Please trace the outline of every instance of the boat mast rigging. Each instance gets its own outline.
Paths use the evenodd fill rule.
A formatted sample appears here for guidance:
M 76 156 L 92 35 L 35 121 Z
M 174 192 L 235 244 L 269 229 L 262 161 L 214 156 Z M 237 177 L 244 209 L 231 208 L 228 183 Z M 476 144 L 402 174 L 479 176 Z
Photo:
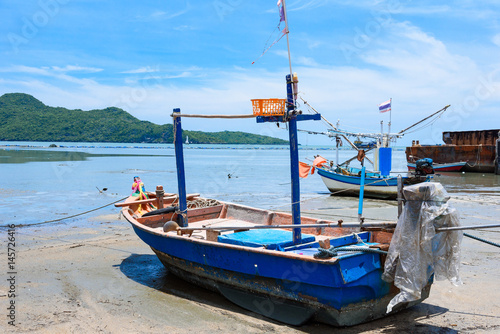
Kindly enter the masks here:
M 289 62 L 290 74 L 291 78 L 293 78 L 293 73 L 292 69 L 291 56 L 290 50 L 289 35 L 288 22 L 286 6 L 286 1 L 284 0 L 279 0 L 282 2 L 284 15 L 285 27 L 285 31 L 287 42 L 288 58 Z
M 325 135 L 331 138 L 341 135 L 353 148 L 359 151 L 359 148 L 346 137 L 349 136 L 369 138 L 377 139 L 381 143 L 385 136 L 387 143 L 393 139 L 402 137 L 408 130 L 438 114 L 444 112 L 451 106 L 448 105 L 437 111 L 397 133 L 390 133 L 384 134 L 382 129 L 380 134 L 376 133 L 357 133 L 346 131 L 340 130 L 330 122 L 322 115 L 321 118 L 332 128 L 327 130 L 327 132 L 320 132 L 305 130 L 297 130 L 302 132 L 306 132 L 310 134 L 318 134 Z M 301 97 L 300 97 L 303 102 L 316 113 L 320 114 L 306 101 Z
M 451 105 L 448 105 L 443 108 L 416 123 L 415 123 L 409 127 L 408 127 L 405 129 L 400 131 L 398 134 L 402 134 L 417 125 L 439 113 L 442 112 L 446 111 L 450 106 Z

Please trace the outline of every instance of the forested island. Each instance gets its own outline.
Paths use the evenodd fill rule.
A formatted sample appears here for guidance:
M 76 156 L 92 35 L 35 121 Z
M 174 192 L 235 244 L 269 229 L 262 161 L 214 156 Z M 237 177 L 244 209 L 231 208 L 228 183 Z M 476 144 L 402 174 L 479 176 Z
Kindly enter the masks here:
M 147 121 L 141 121 L 120 108 L 110 107 L 105 109 L 84 111 L 79 109 L 72 110 L 60 107 L 50 107 L 30 95 L 22 93 L 10 93 L 0 96 L 0 141 L 53 141 L 76 142 L 108 142 L 131 143 L 173 143 L 173 124 L 158 125 Z M 274 145 L 288 144 L 287 141 L 272 137 L 242 132 L 227 131 L 217 132 L 185 131 L 183 133 L 183 141 L 188 135 L 190 144 L 241 144 Z

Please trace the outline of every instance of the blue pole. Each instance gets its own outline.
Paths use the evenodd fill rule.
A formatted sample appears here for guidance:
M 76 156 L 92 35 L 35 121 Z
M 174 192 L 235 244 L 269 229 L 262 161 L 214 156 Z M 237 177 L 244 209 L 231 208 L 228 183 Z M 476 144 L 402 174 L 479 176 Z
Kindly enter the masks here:
M 364 192 L 365 178 L 365 170 L 364 161 L 362 161 L 361 179 L 360 182 L 359 200 L 358 211 L 358 218 L 361 222 L 362 217 L 363 205 Z
M 178 223 L 180 227 L 188 227 L 187 212 L 187 205 L 186 192 L 185 175 L 183 153 L 182 129 L 181 122 L 181 117 L 174 117 L 174 141 L 176 160 L 178 185 L 179 205 Z M 181 113 L 180 108 L 172 109 L 174 113 Z
M 290 152 L 291 164 L 290 162 L 291 170 L 291 175 L 292 207 L 292 216 L 293 224 L 301 225 L 300 204 L 300 189 L 299 166 L 298 141 L 297 132 L 297 119 L 293 112 L 295 109 L 295 105 L 293 96 L 292 81 L 291 75 L 286 75 L 287 85 L 287 95 L 289 123 L 289 136 Z M 301 228 L 293 228 L 293 240 L 294 244 L 301 244 Z

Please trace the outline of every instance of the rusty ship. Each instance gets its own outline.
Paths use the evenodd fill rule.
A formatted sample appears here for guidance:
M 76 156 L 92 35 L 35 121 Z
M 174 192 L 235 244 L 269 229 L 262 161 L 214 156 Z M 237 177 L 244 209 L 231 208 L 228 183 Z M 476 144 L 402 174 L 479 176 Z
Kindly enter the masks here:
M 438 145 L 420 145 L 418 141 L 413 141 L 411 146 L 406 148 L 406 157 L 408 163 L 413 163 L 419 159 L 426 158 L 432 159 L 435 163 L 440 164 L 466 162 L 466 163 L 461 171 L 470 172 L 495 173 L 498 169 L 497 165 L 494 161 L 498 160 L 499 142 L 499 135 L 500 129 L 487 130 L 443 132 L 443 140 L 444 144 Z

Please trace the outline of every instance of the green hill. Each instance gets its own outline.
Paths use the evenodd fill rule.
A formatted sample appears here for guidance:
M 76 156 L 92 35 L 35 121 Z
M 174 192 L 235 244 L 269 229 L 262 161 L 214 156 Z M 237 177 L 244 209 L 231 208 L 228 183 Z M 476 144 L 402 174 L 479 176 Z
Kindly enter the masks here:
M 173 124 L 160 125 L 137 119 L 122 109 L 111 107 L 105 109 L 84 111 L 79 109 L 71 110 L 65 108 L 48 106 L 30 95 L 21 93 L 11 93 L 0 96 L 0 141 L 57 141 L 80 142 L 112 142 L 135 143 L 173 143 Z M 183 141 L 187 135 L 191 144 L 286 144 L 287 141 L 271 137 L 241 132 L 232 132 L 228 131 L 218 132 L 183 131 Z

